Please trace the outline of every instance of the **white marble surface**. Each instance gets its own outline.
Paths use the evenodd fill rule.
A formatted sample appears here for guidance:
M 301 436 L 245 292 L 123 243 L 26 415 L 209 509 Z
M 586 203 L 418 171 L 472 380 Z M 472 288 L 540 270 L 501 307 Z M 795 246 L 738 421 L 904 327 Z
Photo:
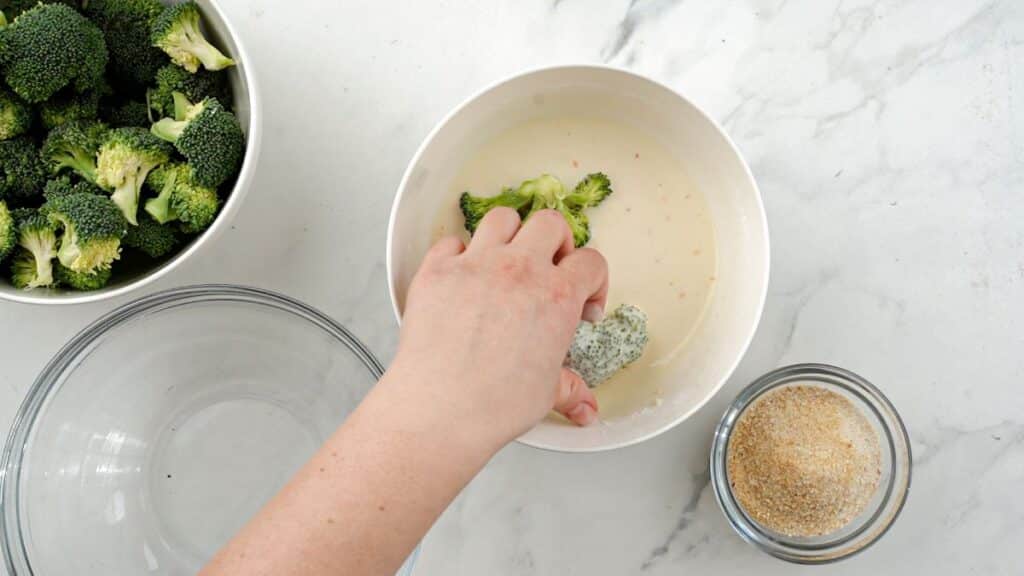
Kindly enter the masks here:
M 779 365 L 802 361 L 831 362 L 856 370 L 881 386 L 902 412 L 913 439 L 917 466 L 908 506 L 892 531 L 876 547 L 849 561 L 816 570 L 817 574 L 1021 574 L 1018 546 L 1024 541 L 1024 327 L 1024 5 L 1018 2 L 918 1 L 517 0 L 479 2 L 223 0 L 259 68 L 266 105 L 265 144 L 254 187 L 234 226 L 214 245 L 153 289 L 209 281 L 239 282 L 280 290 L 318 306 L 349 326 L 384 360 L 392 356 L 396 333 L 386 294 L 383 245 L 390 202 L 405 165 L 421 139 L 446 111 L 484 84 L 527 67 L 563 62 L 611 62 L 654 76 L 686 94 L 722 122 L 748 158 L 766 199 L 773 241 L 773 279 L 763 322 L 749 354 L 728 386 L 700 414 L 661 437 L 634 448 L 589 456 L 565 456 L 513 446 L 501 453 L 449 510 L 426 539 L 417 574 L 784 574 L 810 572 L 764 556 L 735 537 L 719 513 L 707 483 L 706 456 L 712 428 L 727 402 L 750 378 Z M 38 370 L 68 336 L 121 301 L 55 310 L 1 303 L 0 427 L 5 428 Z

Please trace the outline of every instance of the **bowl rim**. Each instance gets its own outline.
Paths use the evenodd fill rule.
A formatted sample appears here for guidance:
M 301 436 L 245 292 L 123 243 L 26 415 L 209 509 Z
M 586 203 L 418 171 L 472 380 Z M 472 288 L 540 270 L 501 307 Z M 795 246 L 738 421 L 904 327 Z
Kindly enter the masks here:
M 40 305 L 72 305 L 97 302 L 122 296 L 149 285 L 164 277 L 221 234 L 233 219 L 248 192 L 256 169 L 262 138 L 262 103 L 252 60 L 240 36 L 216 0 L 204 0 L 217 16 L 227 35 L 234 43 L 239 72 L 243 75 L 248 91 L 249 118 L 246 150 L 238 176 L 220 212 L 212 224 L 182 250 L 166 261 L 133 280 L 117 288 L 83 292 L 65 291 L 57 294 L 17 290 L 10 292 L 0 291 L 0 300 L 23 304 Z
M 759 224 L 764 233 L 761 244 L 765 273 L 755 317 L 742 346 L 738 349 L 732 364 L 705 398 L 690 409 L 657 429 L 632 439 L 600 446 L 578 449 L 541 443 L 519 438 L 516 442 L 541 450 L 563 453 L 590 453 L 607 451 L 634 445 L 655 437 L 673 428 L 704 407 L 722 388 L 734 373 L 749 349 L 762 318 L 767 296 L 771 272 L 770 232 L 762 193 L 745 158 L 736 144 L 724 128 L 703 109 L 679 91 L 655 79 L 622 67 L 606 64 L 582 63 L 566 63 L 530 68 L 499 79 L 488 84 L 474 92 L 441 118 L 423 140 L 409 162 L 397 188 L 388 221 L 385 258 L 389 297 L 397 323 L 401 326 L 402 318 L 398 305 L 393 260 L 394 247 L 393 242 L 398 211 L 414 169 L 419 163 L 426 150 L 442 130 L 469 105 L 493 90 L 532 75 L 557 71 L 587 70 L 620 74 L 633 80 L 650 84 L 671 94 L 689 106 L 721 136 L 741 166 L 745 180 L 753 191 L 760 219 Z
M 855 556 L 873 546 L 889 531 L 904 509 L 912 485 L 913 467 L 913 451 L 906 425 L 895 406 L 879 388 L 863 377 L 847 369 L 824 363 L 803 363 L 779 367 L 760 376 L 744 387 L 728 405 L 715 429 L 709 453 L 709 469 L 712 487 L 718 507 L 731 527 L 743 540 L 769 555 L 794 564 L 812 565 L 829 564 Z M 882 501 L 863 525 L 837 542 L 829 541 L 819 545 L 782 541 L 769 534 L 750 518 L 733 495 L 727 479 L 728 444 L 736 423 L 745 410 L 766 394 L 778 388 L 799 384 L 801 378 L 828 388 L 842 388 L 868 406 L 873 418 L 884 431 L 887 439 L 883 446 L 888 445 L 893 457 L 892 470 Z M 897 468 L 904 459 L 905 470 Z
M 128 322 L 158 312 L 185 305 L 212 302 L 233 302 L 268 307 L 300 317 L 334 337 L 360 359 L 369 371 L 379 380 L 385 369 L 366 345 L 341 324 L 317 309 L 298 300 L 274 291 L 253 287 L 228 284 L 200 284 L 168 289 L 138 298 L 105 314 L 82 329 L 63 346 L 46 365 L 33 383 L 14 417 L 0 456 L 0 555 L 9 576 L 23 574 L 14 563 L 16 558 L 29 568 L 29 574 L 33 573 L 22 530 L 20 503 L 20 472 L 26 454 L 25 443 L 32 433 L 35 423 L 61 374 L 100 338 Z M 418 554 L 418 547 L 410 556 L 406 566 L 411 567 Z

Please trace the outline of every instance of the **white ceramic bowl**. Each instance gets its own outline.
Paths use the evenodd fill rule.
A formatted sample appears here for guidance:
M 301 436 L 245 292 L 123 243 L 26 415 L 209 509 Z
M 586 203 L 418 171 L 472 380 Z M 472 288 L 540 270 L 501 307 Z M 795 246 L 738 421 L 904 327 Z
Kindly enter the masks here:
M 718 257 L 717 286 L 706 314 L 687 344 L 670 381 L 659 382 L 663 402 L 626 418 L 580 429 L 551 417 L 520 439 L 523 443 L 540 448 L 577 452 L 605 450 L 640 442 L 673 427 L 703 406 L 727 380 L 745 352 L 759 322 L 768 286 L 769 250 L 766 217 L 756 183 L 736 147 L 714 121 L 678 93 L 647 78 L 622 70 L 599 66 L 562 66 L 531 71 L 499 82 L 467 100 L 437 126 L 416 153 L 400 185 L 391 214 L 387 248 L 389 286 L 396 315 L 401 318 L 407 288 L 435 234 L 433 215 L 441 204 L 455 203 L 461 190 L 454 190 L 451 182 L 466 160 L 485 142 L 512 127 L 533 119 L 571 115 L 629 124 L 655 137 L 675 157 L 707 201 L 714 225 Z
M 222 189 L 219 194 L 226 199 L 216 219 L 207 230 L 194 238 L 171 257 L 153 264 L 143 261 L 115 263 L 114 275 L 109 284 L 100 290 L 81 292 L 59 289 L 36 289 L 28 291 L 16 288 L 9 283 L 5 269 L 0 276 L 0 299 L 33 304 L 75 304 L 98 301 L 123 295 L 149 284 L 167 274 L 210 242 L 228 226 L 242 203 L 254 173 L 260 148 L 262 119 L 260 98 L 251 61 L 238 35 L 214 0 L 197 0 L 202 13 L 204 27 L 208 38 L 224 52 L 237 61 L 238 65 L 225 70 L 232 91 L 234 111 L 247 138 L 247 148 L 239 173 L 232 190 Z

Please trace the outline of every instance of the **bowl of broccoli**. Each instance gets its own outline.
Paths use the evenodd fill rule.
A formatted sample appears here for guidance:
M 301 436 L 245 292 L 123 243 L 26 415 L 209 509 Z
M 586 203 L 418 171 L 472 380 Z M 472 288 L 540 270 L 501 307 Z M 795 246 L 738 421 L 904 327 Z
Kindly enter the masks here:
M 213 1 L 99 0 L 1 0 L 0 5 L 0 299 L 37 304 L 74 304 L 118 296 L 145 285 L 170 272 L 223 229 L 238 209 L 253 173 L 260 137 L 260 109 L 253 76 L 241 42 Z

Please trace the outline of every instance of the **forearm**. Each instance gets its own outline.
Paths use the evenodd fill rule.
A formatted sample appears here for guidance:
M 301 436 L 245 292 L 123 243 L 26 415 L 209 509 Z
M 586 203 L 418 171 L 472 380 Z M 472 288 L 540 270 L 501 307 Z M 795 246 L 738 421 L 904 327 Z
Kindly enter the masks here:
M 203 576 L 253 575 L 302 576 L 339 575 L 389 575 L 394 573 L 443 510 L 500 447 L 500 441 L 467 434 L 463 415 L 446 408 L 445 398 L 432 398 L 430 382 L 408 383 L 408 379 L 421 377 L 392 370 L 312 459 L 288 484 L 202 572 Z

